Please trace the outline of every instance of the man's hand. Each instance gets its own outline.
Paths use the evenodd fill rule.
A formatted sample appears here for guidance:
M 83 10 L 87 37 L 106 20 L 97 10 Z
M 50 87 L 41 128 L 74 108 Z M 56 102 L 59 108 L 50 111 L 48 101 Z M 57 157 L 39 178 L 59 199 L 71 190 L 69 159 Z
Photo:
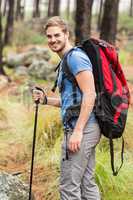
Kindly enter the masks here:
M 40 87 L 38 90 L 38 87 L 34 87 L 36 88 L 33 88 L 32 93 L 32 97 L 35 102 L 38 101 L 40 102 L 38 103 L 45 104 L 47 103 L 45 101 L 46 99 L 47 98 L 45 93 L 44 92 Z
M 75 152 L 79 151 L 82 139 L 83 135 L 83 132 L 81 131 L 74 131 L 70 137 L 68 145 L 70 151 Z

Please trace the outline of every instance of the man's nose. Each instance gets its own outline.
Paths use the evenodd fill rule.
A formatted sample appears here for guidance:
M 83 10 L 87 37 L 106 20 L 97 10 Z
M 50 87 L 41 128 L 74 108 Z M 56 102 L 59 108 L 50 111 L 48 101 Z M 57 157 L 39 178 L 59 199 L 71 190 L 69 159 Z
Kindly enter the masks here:
M 55 37 L 51 37 L 51 41 L 52 43 L 56 41 L 56 38 Z

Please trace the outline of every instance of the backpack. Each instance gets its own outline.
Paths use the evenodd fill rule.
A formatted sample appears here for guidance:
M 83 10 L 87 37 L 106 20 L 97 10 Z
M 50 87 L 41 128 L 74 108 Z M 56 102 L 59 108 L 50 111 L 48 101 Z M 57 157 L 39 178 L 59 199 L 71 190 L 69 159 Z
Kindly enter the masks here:
M 119 168 L 115 169 L 114 164 L 114 154 L 113 139 L 120 138 L 123 134 L 126 122 L 129 104 L 129 100 L 130 96 L 129 91 L 126 80 L 119 61 L 117 51 L 115 47 L 105 41 L 91 38 L 82 43 L 79 47 L 87 54 L 92 64 L 93 72 L 95 87 L 97 95 L 94 108 L 94 112 L 99 124 L 102 134 L 109 139 L 110 148 L 111 162 L 112 171 L 114 176 L 116 176 L 123 164 L 124 140 L 122 136 L 121 163 Z M 77 83 L 75 78 L 72 73 L 71 73 L 67 64 L 67 55 L 64 59 L 66 63 L 62 69 L 62 70 L 69 81 L 70 80 L 73 84 L 73 90 L 75 90 Z M 75 108 L 70 112 L 72 117 L 74 113 L 78 114 Z M 53 90 L 54 91 L 57 85 L 57 79 Z M 75 107 L 80 111 L 79 106 Z

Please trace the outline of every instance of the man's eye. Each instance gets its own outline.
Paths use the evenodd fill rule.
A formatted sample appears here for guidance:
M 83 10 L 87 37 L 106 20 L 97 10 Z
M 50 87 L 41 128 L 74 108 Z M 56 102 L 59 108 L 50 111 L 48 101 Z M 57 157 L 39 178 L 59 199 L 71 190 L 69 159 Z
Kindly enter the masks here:
M 55 37 L 59 37 L 60 35 L 61 34 L 56 34 Z
M 52 38 L 50 37 L 52 36 L 47 36 L 48 39 Z

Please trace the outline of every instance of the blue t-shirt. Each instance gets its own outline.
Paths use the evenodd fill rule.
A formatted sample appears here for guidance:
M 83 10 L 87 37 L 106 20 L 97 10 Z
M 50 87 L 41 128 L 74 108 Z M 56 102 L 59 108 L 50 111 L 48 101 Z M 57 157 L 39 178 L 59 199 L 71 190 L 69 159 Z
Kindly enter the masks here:
M 71 72 L 75 77 L 79 72 L 87 70 L 92 71 L 92 65 L 88 57 L 83 50 L 77 47 L 74 47 L 73 50 L 70 50 L 70 54 L 68 51 L 67 56 L 67 65 L 68 65 Z M 63 59 L 62 60 L 60 64 L 60 70 L 58 80 L 58 84 L 59 90 L 62 86 L 62 78 L 63 80 L 63 84 L 64 86 L 62 90 L 61 91 L 61 106 L 62 118 L 63 120 L 66 114 L 66 110 L 70 107 L 73 106 L 73 89 L 72 82 L 65 77 L 62 71 Z M 82 98 L 82 93 L 78 86 L 77 88 L 76 86 L 76 96 L 77 104 L 81 104 Z M 91 113 L 87 123 L 92 123 L 96 121 L 94 113 L 93 112 Z M 76 122 L 78 118 L 77 116 L 76 118 L 72 118 L 71 122 L 71 126 L 74 128 Z M 64 59 L 65 57 L 67 55 L 64 55 Z

